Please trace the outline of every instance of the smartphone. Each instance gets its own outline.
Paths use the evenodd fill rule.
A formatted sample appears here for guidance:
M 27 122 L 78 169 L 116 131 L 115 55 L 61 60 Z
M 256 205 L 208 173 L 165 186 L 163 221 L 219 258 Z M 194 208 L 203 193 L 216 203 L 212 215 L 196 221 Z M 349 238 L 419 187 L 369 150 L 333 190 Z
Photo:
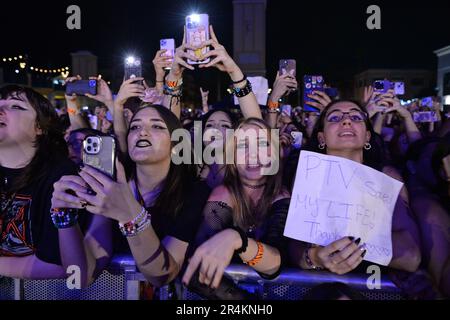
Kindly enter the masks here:
M 124 76 L 125 80 L 126 80 L 137 77 L 142 77 L 142 67 L 141 60 L 139 57 L 129 56 L 125 59 L 124 64 Z M 143 81 L 138 81 L 141 82 Z
M 404 82 L 393 82 L 394 90 L 395 95 L 404 95 L 405 93 L 405 86 Z
M 186 31 L 186 41 L 188 45 L 193 46 L 198 46 L 202 43 L 210 39 L 209 28 L 209 18 L 208 14 L 193 14 L 186 17 L 186 25 L 185 23 Z M 195 50 L 188 50 L 188 53 L 200 58 L 201 56 L 205 54 L 209 51 L 209 47 L 208 46 Z M 187 60 L 189 64 L 204 64 L 210 62 L 210 58 L 199 61 L 193 61 L 189 59 Z
M 436 122 L 438 121 L 438 117 L 435 111 L 427 111 L 425 112 L 414 112 L 413 114 L 413 118 L 414 122 L 418 123 L 431 122 Z
M 284 113 L 290 117 L 291 117 L 292 112 L 292 108 L 291 105 L 282 105 L 280 109 L 281 113 Z
M 175 53 L 175 40 L 173 39 L 161 39 L 160 42 L 160 49 L 162 50 L 166 50 L 166 52 L 162 55 L 173 58 L 169 61 L 173 61 L 173 60 Z M 170 67 L 167 67 L 166 70 L 170 70 Z
M 115 170 L 116 150 L 116 146 L 115 139 L 111 136 L 98 136 L 92 135 L 86 137 L 83 142 L 83 163 L 93 167 L 97 169 L 115 180 Z
M 375 80 L 372 86 L 373 86 L 374 92 L 385 93 L 389 90 L 387 89 L 389 85 L 390 84 L 386 83 L 386 80 Z
M 319 112 L 320 110 L 315 107 L 308 105 L 308 102 L 316 102 L 307 96 L 309 95 L 307 94 L 312 94 L 314 90 L 315 91 L 324 91 L 324 80 L 323 76 L 319 75 L 305 75 L 303 79 L 303 83 L 304 95 L 303 93 L 304 108 L 303 110 L 307 112 Z
M 296 60 L 292 59 L 281 59 L 279 62 L 279 74 L 282 75 L 286 74 L 287 73 L 291 75 L 291 76 L 295 78 L 296 76 Z
M 96 95 L 97 93 L 97 80 L 76 80 L 78 81 L 68 82 L 66 86 L 66 95 L 70 96 L 74 94 L 78 96 L 83 96 L 87 93 L 92 95 Z
M 295 149 L 299 149 L 302 147 L 303 137 L 303 133 L 298 131 L 292 131 L 291 134 L 292 138 L 294 139 L 292 145 L 293 148 Z
M 434 103 L 433 102 L 433 98 L 431 97 L 427 97 L 420 100 L 420 106 L 424 107 L 433 108 Z

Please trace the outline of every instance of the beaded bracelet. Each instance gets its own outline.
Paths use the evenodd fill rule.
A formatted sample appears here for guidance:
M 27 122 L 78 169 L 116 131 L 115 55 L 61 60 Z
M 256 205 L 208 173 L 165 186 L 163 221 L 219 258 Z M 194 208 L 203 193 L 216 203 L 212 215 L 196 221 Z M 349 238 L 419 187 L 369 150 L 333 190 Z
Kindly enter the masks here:
M 257 254 L 256 255 L 252 260 L 245 262 L 244 263 L 248 265 L 253 267 L 254 266 L 259 263 L 263 256 L 264 252 L 264 247 L 262 243 L 258 241 L 256 241 L 258 248 Z
M 324 269 L 313 264 L 312 260 L 310 258 L 309 253 L 309 249 L 311 248 L 307 248 L 305 252 L 305 261 L 308 267 L 314 270 L 318 270 L 317 271 L 323 270 Z
M 144 230 L 149 226 L 151 222 L 150 215 L 147 210 L 143 207 L 140 213 L 132 220 L 131 221 L 124 224 L 119 223 L 119 228 L 121 232 L 125 237 L 129 237 L 137 235 L 139 233 Z
M 51 214 L 51 218 L 54 225 L 57 229 L 64 229 L 69 228 L 77 224 L 78 222 L 78 211 L 79 210 L 75 209 L 51 208 L 50 212 Z

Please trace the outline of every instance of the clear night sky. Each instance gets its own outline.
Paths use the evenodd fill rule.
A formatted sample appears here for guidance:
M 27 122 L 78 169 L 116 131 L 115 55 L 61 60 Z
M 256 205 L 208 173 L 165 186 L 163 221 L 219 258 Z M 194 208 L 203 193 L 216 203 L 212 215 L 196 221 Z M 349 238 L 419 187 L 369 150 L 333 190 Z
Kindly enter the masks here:
M 450 1 L 422 1 L 418 3 L 410 1 L 302 1 L 268 0 L 267 13 L 267 67 L 269 79 L 273 79 L 279 58 L 296 58 L 299 73 L 321 73 L 332 79 L 350 78 L 354 73 L 372 67 L 425 68 L 436 69 L 436 58 L 432 51 L 450 44 Z M 0 56 L 28 53 L 32 64 L 53 67 L 70 64 L 70 52 L 82 49 L 89 50 L 98 55 L 100 72 L 120 63 L 127 52 L 135 51 L 150 62 L 159 45 L 159 38 L 174 37 L 179 45 L 181 39 L 185 15 L 195 10 L 208 13 L 220 40 L 232 54 L 232 0 L 184 1 L 175 0 L 151 1 L 88 1 L 58 1 L 1 1 L 0 24 L 2 44 L 0 48 Z M 382 31 L 369 31 L 366 27 L 366 7 L 371 4 L 380 5 L 382 12 Z M 78 4 L 82 11 L 82 31 L 69 31 L 66 27 L 66 7 L 71 4 Z

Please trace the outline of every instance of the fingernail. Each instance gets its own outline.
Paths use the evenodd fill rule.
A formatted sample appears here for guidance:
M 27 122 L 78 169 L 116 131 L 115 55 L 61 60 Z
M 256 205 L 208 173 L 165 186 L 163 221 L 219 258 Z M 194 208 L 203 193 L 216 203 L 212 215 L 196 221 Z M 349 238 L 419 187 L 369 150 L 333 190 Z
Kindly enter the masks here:
M 355 242 L 356 246 L 357 244 L 358 246 L 361 241 L 361 238 L 358 238 Z
M 363 258 L 364 258 L 367 252 L 367 250 L 364 250 L 361 256 Z

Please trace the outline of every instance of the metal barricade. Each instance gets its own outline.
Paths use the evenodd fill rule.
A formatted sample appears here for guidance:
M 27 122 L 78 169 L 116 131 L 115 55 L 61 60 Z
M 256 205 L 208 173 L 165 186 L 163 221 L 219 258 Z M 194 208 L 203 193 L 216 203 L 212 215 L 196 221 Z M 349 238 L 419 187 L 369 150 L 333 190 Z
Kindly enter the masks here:
M 137 269 L 132 255 L 119 255 L 114 257 L 108 269 L 103 272 L 94 283 L 85 289 L 68 289 L 65 279 L 39 280 L 22 280 L 6 278 L 0 278 L 0 300 L 6 300 L 134 300 L 139 300 L 139 283 L 146 280 Z M 264 280 L 252 269 L 243 265 L 232 265 L 227 268 L 225 273 L 239 286 L 257 294 L 264 299 L 271 300 L 301 300 L 306 293 L 313 287 L 323 283 L 342 282 L 363 294 L 368 300 L 397 300 L 402 299 L 399 289 L 386 277 L 382 276 L 380 289 L 369 290 L 366 284 L 368 275 L 349 274 L 341 276 L 326 272 L 307 271 L 295 269 L 285 269 L 275 280 Z M 178 282 L 177 287 L 178 298 L 182 300 L 198 300 L 202 298 L 188 290 Z M 160 300 L 168 300 L 172 298 L 167 285 L 158 290 Z

